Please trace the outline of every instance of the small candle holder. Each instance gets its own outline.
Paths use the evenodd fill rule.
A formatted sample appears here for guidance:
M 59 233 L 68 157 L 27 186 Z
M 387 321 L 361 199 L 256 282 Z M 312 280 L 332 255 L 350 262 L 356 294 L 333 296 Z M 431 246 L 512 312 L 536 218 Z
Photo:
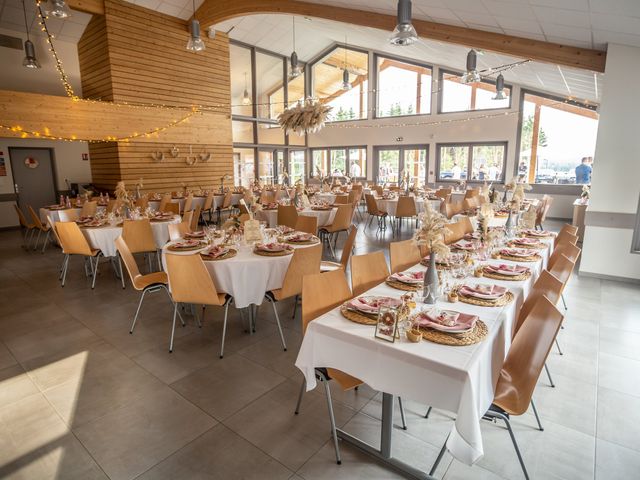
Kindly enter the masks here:
M 447 297 L 449 302 L 451 303 L 455 303 L 458 302 L 459 298 L 457 293 L 454 291 L 450 291 Z
M 419 343 L 422 339 L 422 335 L 418 328 L 413 328 L 411 329 L 406 331 L 406 336 L 409 341 L 413 343 Z
M 477 267 L 474 271 L 474 276 L 478 278 L 483 277 L 484 273 L 483 271 L 483 267 L 481 266 L 479 267 Z

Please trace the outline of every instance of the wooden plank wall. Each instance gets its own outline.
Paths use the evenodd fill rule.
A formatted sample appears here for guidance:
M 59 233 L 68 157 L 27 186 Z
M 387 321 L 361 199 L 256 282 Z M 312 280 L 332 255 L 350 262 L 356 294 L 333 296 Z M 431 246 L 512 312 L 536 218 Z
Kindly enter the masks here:
M 105 145 L 90 144 L 93 181 L 99 187 L 113 189 L 119 179 L 131 186 L 142 177 L 145 190 L 167 191 L 174 190 L 184 184 L 194 187 L 216 187 L 224 174 L 233 175 L 230 100 L 229 47 L 227 34 L 217 32 L 215 39 L 210 39 L 202 32 L 207 49 L 197 54 L 185 50 L 188 34 L 188 22 L 119 0 L 105 0 L 105 17 L 93 17 L 79 44 L 79 52 L 83 91 L 93 98 L 111 98 L 117 102 L 135 102 L 170 105 L 204 105 L 216 108 L 216 113 L 204 115 L 209 123 L 210 138 L 203 139 L 195 130 L 176 143 L 162 142 L 162 134 L 157 143 L 131 141 Z M 188 166 L 185 155 L 190 153 L 211 153 L 211 160 Z M 165 153 L 164 162 L 155 162 L 151 154 L 158 151 Z M 180 150 L 179 156 L 173 159 L 168 151 L 175 146 Z

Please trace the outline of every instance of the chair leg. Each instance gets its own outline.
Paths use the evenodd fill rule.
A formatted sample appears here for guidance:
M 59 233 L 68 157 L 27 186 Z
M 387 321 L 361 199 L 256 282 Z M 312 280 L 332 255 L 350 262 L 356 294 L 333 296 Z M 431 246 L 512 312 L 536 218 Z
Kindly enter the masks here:
M 546 363 L 546 361 L 544 366 L 549 382 L 551 387 L 554 388 L 555 388 L 555 384 L 550 373 L 550 371 Z
M 147 289 L 144 289 L 141 295 L 140 301 L 135 314 L 133 322 L 131 326 L 130 331 L 129 333 L 132 334 L 135 327 L 136 322 L 145 296 L 147 292 Z
M 227 302 L 226 306 L 225 304 L 225 309 L 223 325 L 222 339 L 221 342 L 220 359 L 222 359 L 224 354 L 224 345 L 226 333 L 228 314 L 228 309 L 230 302 Z
M 443 457 L 447 449 L 446 447 L 449 436 L 447 436 L 443 445 L 429 473 L 429 476 L 433 477 L 437 468 Z M 430 411 L 431 407 L 429 407 Z
M 405 413 L 401 397 L 398 396 L 398 400 L 401 417 L 402 426 L 403 430 L 407 430 L 407 426 L 406 422 Z
M 196 310 L 194 305 L 194 316 L 197 324 L 199 328 L 202 328 L 202 324 L 197 312 L 197 308 Z
M 432 408 L 433 407 L 429 406 L 427 411 L 424 417 L 424 418 L 428 419 L 430 414 L 432 410 Z
M 65 259 L 63 263 L 62 281 L 61 286 L 64 287 L 65 285 L 67 271 L 70 258 L 70 254 L 65 254 Z
M 515 436 L 511 427 L 509 419 L 505 416 L 501 415 L 499 416 L 504 420 L 506 424 L 515 450 L 526 480 L 529 480 L 528 472 L 527 471 L 522 457 L 516 440 Z
M 50 238 L 50 229 L 46 234 L 41 252 L 43 255 L 49 242 Z
M 533 410 L 538 426 L 538 427 L 540 431 L 544 431 L 544 429 L 542 426 L 533 398 L 531 398 L 531 406 Z
M 299 413 L 300 408 L 302 400 L 305 390 L 306 383 L 306 379 L 304 378 L 303 378 L 299 395 L 294 413 L 296 415 L 300 414 Z
M 331 426 L 331 430 L 334 443 L 335 452 L 336 456 L 336 462 L 339 466 L 341 463 L 341 459 L 336 427 L 334 412 L 331 397 L 330 387 L 328 381 L 324 380 L 323 381 L 325 388 L 326 397 L 330 420 Z
M 279 317 L 275 303 L 276 302 L 270 299 L 269 300 L 272 305 L 273 310 L 276 320 L 277 325 L 281 339 L 282 344 L 284 351 L 287 351 L 287 349 Z
M 293 310 L 292 319 L 295 319 L 297 310 L 299 296 L 297 294 L 294 299 L 294 306 Z
M 172 353 L 173 349 L 174 336 L 175 330 L 176 319 L 178 307 L 178 306 L 177 302 L 174 306 L 174 311 L 172 325 L 172 326 L 169 349 L 169 353 Z
M 563 355 L 563 351 L 562 351 L 559 343 L 557 337 L 556 337 L 554 341 L 560 355 Z
M 37 250 L 37 248 L 41 235 L 42 232 L 39 228 L 38 230 L 38 234 L 34 245 L 33 246 L 33 251 Z
M 92 282 L 92 287 L 90 288 L 94 289 L 95 288 L 95 284 L 98 271 L 99 261 L 102 254 L 100 251 L 96 256 L 95 268 L 94 266 L 92 269 L 92 277 L 93 275 Z
M 561 297 L 565 311 L 568 310 L 567 304 L 564 296 L 562 292 Z

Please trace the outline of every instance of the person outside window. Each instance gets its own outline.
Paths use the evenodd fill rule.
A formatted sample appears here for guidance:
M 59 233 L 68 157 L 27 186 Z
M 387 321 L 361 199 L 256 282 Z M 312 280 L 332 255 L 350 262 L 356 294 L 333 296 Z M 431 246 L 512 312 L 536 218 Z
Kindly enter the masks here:
M 360 177 L 361 175 L 361 168 L 359 164 L 355 162 L 351 164 L 350 172 L 350 176 L 353 177 Z
M 452 179 L 457 180 L 461 179 L 461 175 L 462 171 L 461 167 L 459 166 L 457 162 L 454 162 L 454 164 L 452 170 Z
M 591 180 L 592 168 L 590 164 L 589 157 L 583 157 L 580 165 L 575 168 L 576 180 L 576 184 L 590 184 Z

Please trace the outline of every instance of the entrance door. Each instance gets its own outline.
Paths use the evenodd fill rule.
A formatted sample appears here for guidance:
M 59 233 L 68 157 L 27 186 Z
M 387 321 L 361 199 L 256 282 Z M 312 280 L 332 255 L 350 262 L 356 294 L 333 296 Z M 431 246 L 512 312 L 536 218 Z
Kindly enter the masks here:
M 277 183 L 282 183 L 283 179 L 283 172 L 287 171 L 286 166 L 286 157 L 283 149 L 260 149 L 258 153 L 258 164 L 259 178 L 262 183 L 267 185 Z
M 41 207 L 52 204 L 56 202 L 56 192 L 53 169 L 53 162 L 51 149 L 43 148 L 25 148 L 15 147 L 9 149 L 15 191 L 17 195 L 18 205 L 26 212 L 27 205 L 32 206 L 36 211 Z
M 381 148 L 377 150 L 377 167 L 378 183 L 382 184 L 385 183 L 396 183 L 398 180 L 401 168 L 400 162 L 401 156 L 401 150 L 398 148 Z
M 410 178 L 410 184 L 420 183 L 425 185 L 427 181 L 428 159 L 428 145 L 411 146 L 375 147 L 374 168 L 378 173 L 378 183 L 394 183 L 398 182 L 402 172 L 406 170 Z

